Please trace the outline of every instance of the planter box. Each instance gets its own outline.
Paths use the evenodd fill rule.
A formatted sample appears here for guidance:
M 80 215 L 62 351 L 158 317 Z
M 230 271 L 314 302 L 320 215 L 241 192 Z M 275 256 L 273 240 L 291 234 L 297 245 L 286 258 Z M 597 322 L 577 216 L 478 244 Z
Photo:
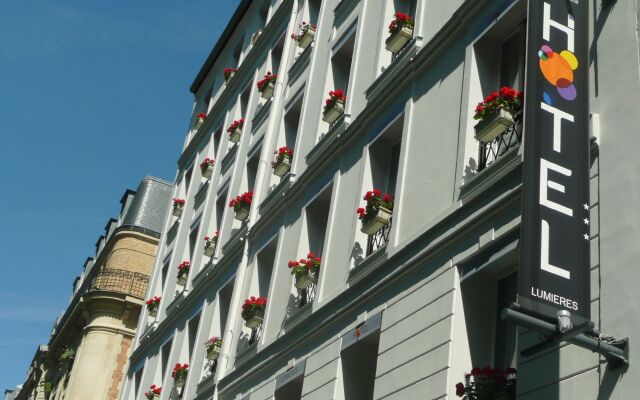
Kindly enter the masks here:
M 240 127 L 238 127 L 230 133 L 229 140 L 230 142 L 235 143 L 239 142 L 242 134 L 242 128 Z
M 203 169 L 201 169 L 203 177 L 208 179 L 211 178 L 214 169 L 214 165 L 210 164 L 206 164 L 208 165 Z
M 316 30 L 312 28 L 309 28 L 305 33 L 298 41 L 298 45 L 300 48 L 305 49 L 314 41 L 315 37 Z
M 318 272 L 313 268 L 305 270 L 305 272 L 297 273 L 295 275 L 295 284 L 296 288 L 301 289 L 305 289 L 312 285 L 312 284 L 317 282 L 318 278 Z
M 148 315 L 154 318 L 156 318 L 158 313 L 158 308 L 157 306 L 148 310 Z
M 264 317 L 264 311 L 262 310 L 256 310 L 255 314 L 249 319 L 245 321 L 245 325 L 247 328 L 254 329 L 258 327 L 262 324 Z
M 186 381 L 186 377 L 181 377 L 177 378 L 174 378 L 174 385 L 176 388 L 180 388 L 184 386 Z
M 188 273 L 184 273 L 180 275 L 179 275 L 177 279 L 177 284 L 180 286 L 186 286 L 188 279 Z
M 210 348 L 212 349 L 207 350 L 206 357 L 208 360 L 214 360 L 218 359 L 221 351 L 220 347 L 214 346 L 216 347 Z
M 234 77 L 236 72 L 234 72 L 230 73 L 231 74 L 225 76 L 225 84 L 229 84 L 227 83 Z
M 249 216 L 249 212 L 250 208 L 245 206 L 243 206 L 235 212 L 235 219 L 241 221 L 242 221 L 246 220 Z
M 375 234 L 389 224 L 392 216 L 392 212 L 384 207 L 379 207 L 375 216 L 369 220 L 365 222 L 363 222 L 361 230 L 364 233 L 368 235 L 373 235 Z
M 483 120 L 474 126 L 475 132 L 475 138 L 481 142 L 486 143 L 491 141 L 511 128 L 516 124 L 513 117 L 514 112 L 506 107 L 501 106 Z
M 206 242 L 204 251 L 204 255 L 208 257 L 213 257 L 215 253 L 217 242 L 217 240 L 214 240 Z
M 275 86 L 273 82 L 269 82 L 264 88 L 261 92 L 261 97 L 264 99 L 270 99 L 273 95 L 275 88 Z
M 172 215 L 179 218 L 182 214 L 184 206 L 182 205 L 175 205 L 173 206 Z
M 338 99 L 333 106 L 325 112 L 324 111 L 322 120 L 330 125 L 334 123 L 338 118 L 343 115 L 344 111 L 344 102 Z
M 282 177 L 290 170 L 291 166 L 291 158 L 287 155 L 285 155 L 282 160 L 283 161 L 278 162 L 274 165 L 273 166 L 273 174 L 277 176 Z
M 412 39 L 413 33 L 413 27 L 402 26 L 400 30 L 390 36 L 386 41 L 386 49 L 393 53 L 397 53 L 404 48 L 407 43 Z
M 195 130 L 199 130 L 199 129 L 202 125 L 204 122 L 204 118 L 196 118 L 196 120 L 193 127 Z
M 257 41 L 261 35 L 262 34 L 262 30 L 260 28 L 259 30 L 255 32 L 252 36 L 251 40 L 251 44 L 254 45 Z

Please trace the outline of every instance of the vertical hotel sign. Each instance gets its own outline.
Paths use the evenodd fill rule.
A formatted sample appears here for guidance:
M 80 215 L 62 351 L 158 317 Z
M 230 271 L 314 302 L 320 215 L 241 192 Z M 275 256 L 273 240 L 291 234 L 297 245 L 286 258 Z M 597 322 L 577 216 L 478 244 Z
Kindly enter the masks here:
M 556 319 L 557 310 L 570 310 L 574 324 L 590 319 L 589 232 L 589 181 L 588 12 L 588 0 L 528 0 L 527 73 L 525 92 L 525 122 L 523 190 L 523 214 L 521 238 L 521 262 L 519 278 L 519 304 L 525 311 L 543 317 Z

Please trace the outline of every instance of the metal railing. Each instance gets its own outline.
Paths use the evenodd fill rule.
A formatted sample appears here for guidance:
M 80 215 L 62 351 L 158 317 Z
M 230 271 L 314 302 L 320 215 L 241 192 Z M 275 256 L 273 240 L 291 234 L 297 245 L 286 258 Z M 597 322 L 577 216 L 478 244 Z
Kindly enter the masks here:
M 90 278 L 89 283 L 86 289 L 85 293 L 96 291 L 104 291 L 124 294 L 143 299 L 145 297 L 149 279 L 148 275 L 121 269 L 112 269 L 106 268 L 98 271 L 94 276 Z
M 498 159 L 510 149 L 519 146 L 522 140 L 522 112 L 520 112 L 514 115 L 515 125 L 491 141 L 486 143 L 479 142 L 478 166 L 477 171 L 480 172 Z
M 257 327 L 252 329 L 251 334 L 249 338 L 248 343 L 249 346 L 253 345 L 257 343 L 261 335 L 262 328 L 262 324 L 261 324 Z
M 316 295 L 317 286 L 317 282 L 314 282 L 306 288 L 298 290 L 299 298 L 298 303 L 298 307 L 301 308 L 310 303 L 315 299 Z
M 393 219 L 390 219 L 389 224 L 382 228 L 381 230 L 374 234 L 369 236 L 367 242 L 366 256 L 370 255 L 377 250 L 387 245 L 389 238 L 391 230 Z

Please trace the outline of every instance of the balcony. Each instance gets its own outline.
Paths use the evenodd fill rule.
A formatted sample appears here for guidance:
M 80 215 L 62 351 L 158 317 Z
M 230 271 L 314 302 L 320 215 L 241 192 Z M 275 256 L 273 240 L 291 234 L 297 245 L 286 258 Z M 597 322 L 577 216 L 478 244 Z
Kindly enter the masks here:
M 142 299 L 146 298 L 145 297 L 149 279 L 148 275 L 121 269 L 102 269 L 95 274 L 89 281 L 84 294 L 97 291 L 118 293 Z

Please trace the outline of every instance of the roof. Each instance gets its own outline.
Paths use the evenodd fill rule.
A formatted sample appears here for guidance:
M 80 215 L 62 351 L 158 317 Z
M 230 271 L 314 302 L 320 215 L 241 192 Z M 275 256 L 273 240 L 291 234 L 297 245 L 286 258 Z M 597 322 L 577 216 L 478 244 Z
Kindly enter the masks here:
M 194 94 L 199 90 L 199 89 L 216 60 L 222 52 L 230 38 L 236 29 L 252 2 L 251 0 L 241 0 L 229 23 L 227 25 L 197 75 L 189 90 Z

